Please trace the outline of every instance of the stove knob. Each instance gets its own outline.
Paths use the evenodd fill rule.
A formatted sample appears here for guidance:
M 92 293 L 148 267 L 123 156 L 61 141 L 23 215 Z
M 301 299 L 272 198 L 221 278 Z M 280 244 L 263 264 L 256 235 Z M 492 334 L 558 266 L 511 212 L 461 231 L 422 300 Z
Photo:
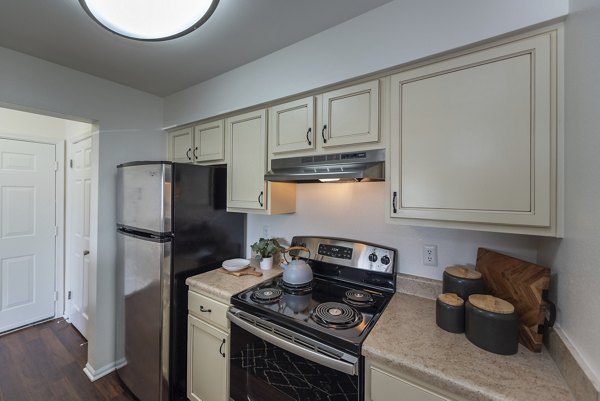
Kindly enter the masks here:
M 368 258 L 370 262 L 375 262 L 379 259 L 378 258 L 375 252 L 374 252 L 370 254 Z
M 387 255 L 384 255 L 381 259 L 381 263 L 385 265 L 388 265 L 389 264 L 391 260 L 390 259 Z

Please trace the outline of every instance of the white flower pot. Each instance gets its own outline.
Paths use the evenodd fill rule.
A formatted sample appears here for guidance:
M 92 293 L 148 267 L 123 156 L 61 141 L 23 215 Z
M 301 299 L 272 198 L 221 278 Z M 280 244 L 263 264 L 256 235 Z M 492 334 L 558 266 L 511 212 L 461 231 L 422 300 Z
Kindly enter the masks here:
M 260 261 L 260 268 L 263 270 L 268 270 L 272 268 L 273 264 L 273 256 L 266 258 L 263 257 Z

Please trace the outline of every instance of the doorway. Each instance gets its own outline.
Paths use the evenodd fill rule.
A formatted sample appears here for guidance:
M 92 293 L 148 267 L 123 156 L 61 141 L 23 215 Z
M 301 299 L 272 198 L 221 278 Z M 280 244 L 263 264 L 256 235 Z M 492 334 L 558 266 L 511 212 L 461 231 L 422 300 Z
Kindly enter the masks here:
M 82 284 L 75 292 L 71 288 L 70 271 L 71 259 L 69 242 L 64 229 L 71 220 L 80 221 L 87 232 L 83 239 L 89 242 L 80 246 L 89 249 L 90 210 L 83 207 L 75 209 L 66 194 L 73 192 L 66 189 L 65 182 L 66 152 L 72 150 L 67 144 L 83 142 L 91 143 L 92 133 L 96 128 L 93 124 L 0 107 L 0 333 L 56 317 L 70 318 L 71 300 L 76 295 L 80 305 L 85 304 L 85 297 L 80 294 L 89 288 L 87 277 L 81 280 Z M 91 178 L 84 186 L 89 187 L 81 193 L 89 199 Z M 90 165 L 94 162 L 89 151 L 84 161 Z M 89 267 L 91 256 L 87 253 L 83 259 Z M 77 326 L 77 330 L 82 330 L 83 325 Z

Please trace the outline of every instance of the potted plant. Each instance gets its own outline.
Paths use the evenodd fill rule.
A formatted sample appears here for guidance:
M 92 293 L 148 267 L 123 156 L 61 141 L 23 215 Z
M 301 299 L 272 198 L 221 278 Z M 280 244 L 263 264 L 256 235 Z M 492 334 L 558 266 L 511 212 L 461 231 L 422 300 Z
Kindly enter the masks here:
M 278 242 L 276 239 L 270 238 L 260 238 L 258 241 L 251 245 L 251 249 L 255 252 L 255 258 L 260 261 L 260 268 L 264 270 L 271 269 L 273 264 L 273 255 L 274 255 L 284 249 Z

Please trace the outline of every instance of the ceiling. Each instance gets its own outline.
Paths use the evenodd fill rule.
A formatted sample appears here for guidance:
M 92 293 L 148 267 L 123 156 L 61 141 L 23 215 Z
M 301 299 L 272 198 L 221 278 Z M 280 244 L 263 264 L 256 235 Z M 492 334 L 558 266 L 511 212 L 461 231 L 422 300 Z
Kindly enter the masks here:
M 189 35 L 166 42 L 141 42 L 120 37 L 105 30 L 90 19 L 76 0 L 0 0 L 0 46 L 8 48 L 99 77 L 160 96 L 166 96 L 240 66 L 313 35 L 391 1 L 387 0 L 221 0 L 213 16 L 201 27 Z

